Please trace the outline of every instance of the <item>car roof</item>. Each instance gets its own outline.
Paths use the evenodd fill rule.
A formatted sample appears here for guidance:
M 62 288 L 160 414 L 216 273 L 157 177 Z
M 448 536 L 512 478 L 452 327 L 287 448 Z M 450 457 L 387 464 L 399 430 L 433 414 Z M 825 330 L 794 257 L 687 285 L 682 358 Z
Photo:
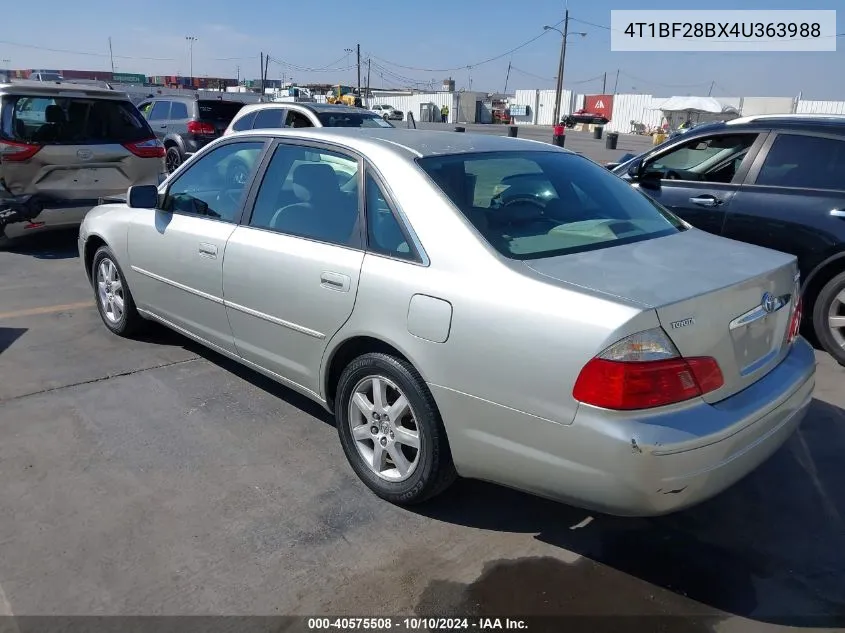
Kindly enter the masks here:
M 569 151 L 544 142 L 489 134 L 395 128 L 357 128 L 323 127 L 321 128 L 308 128 L 256 130 L 237 133 L 237 136 L 259 135 L 336 143 L 362 153 L 373 147 L 385 149 L 405 158 L 424 157 L 468 153 L 510 151 L 555 151 L 572 154 Z M 352 110 L 360 111 L 359 107 Z
M 705 132 L 716 131 L 722 128 L 726 131 L 753 130 L 764 128 L 770 128 L 791 129 L 809 131 L 820 131 L 845 132 L 845 115 L 811 114 L 775 114 L 741 117 L 733 120 L 704 124 L 693 127 L 682 136 L 692 136 Z
M 67 81 L 61 82 L 47 82 L 24 80 L 11 82 L 0 84 L 0 92 L 7 94 L 19 94 L 53 96 L 62 93 L 66 94 L 72 92 L 80 93 L 80 96 L 90 96 L 125 100 L 129 99 L 128 94 L 114 89 L 86 84 L 72 83 Z

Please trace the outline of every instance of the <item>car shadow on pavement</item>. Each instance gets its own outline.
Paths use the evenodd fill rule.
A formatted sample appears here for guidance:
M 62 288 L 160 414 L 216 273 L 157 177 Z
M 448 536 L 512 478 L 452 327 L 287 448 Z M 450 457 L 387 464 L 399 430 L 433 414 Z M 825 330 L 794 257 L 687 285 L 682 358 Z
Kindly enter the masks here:
M 24 237 L 13 241 L 7 249 L 8 252 L 30 256 L 39 259 L 56 260 L 78 258 L 78 248 L 77 244 L 78 228 L 72 228 L 39 233 Z
M 459 481 L 450 491 L 413 511 L 432 518 L 479 529 L 536 534 L 536 538 L 698 603 L 704 607 L 766 623 L 817 628 L 845 626 L 845 472 L 841 457 L 845 452 L 845 411 L 816 399 L 801 429 L 769 460 L 742 481 L 715 498 L 689 510 L 662 517 L 643 519 L 616 518 L 578 509 L 481 482 Z M 520 573 L 509 584 L 512 592 L 549 589 L 548 564 L 538 564 L 533 580 Z M 583 593 L 583 588 L 559 587 L 554 590 Z M 599 579 L 595 592 L 607 592 L 607 586 Z
M 162 326 L 156 326 L 143 335 L 143 340 L 149 342 L 158 341 L 150 337 L 158 336 L 166 344 L 180 345 L 211 363 L 264 391 L 273 397 L 281 399 L 305 413 L 331 426 L 335 425 L 333 416 L 315 402 L 286 387 L 262 374 L 186 338 Z M 155 330 L 163 330 L 156 335 Z

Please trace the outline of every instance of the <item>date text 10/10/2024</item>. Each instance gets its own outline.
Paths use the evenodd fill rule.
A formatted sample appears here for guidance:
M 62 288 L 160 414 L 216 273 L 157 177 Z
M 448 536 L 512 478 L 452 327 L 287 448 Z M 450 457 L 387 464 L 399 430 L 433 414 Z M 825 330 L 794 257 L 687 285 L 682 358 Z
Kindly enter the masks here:
M 527 630 L 528 626 L 527 621 L 519 619 L 486 617 L 478 618 L 400 617 L 395 618 L 385 617 L 365 618 L 323 617 L 316 617 L 307 619 L 307 628 L 311 631 L 323 630 L 328 631 L 358 630 L 408 632 L 415 631 L 476 630 Z

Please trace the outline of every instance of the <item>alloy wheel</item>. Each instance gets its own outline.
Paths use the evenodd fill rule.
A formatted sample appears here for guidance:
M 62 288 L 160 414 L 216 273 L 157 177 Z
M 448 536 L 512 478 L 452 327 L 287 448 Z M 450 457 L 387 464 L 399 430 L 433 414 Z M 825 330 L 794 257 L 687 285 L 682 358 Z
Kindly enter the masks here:
M 353 391 L 349 404 L 348 419 L 356 449 L 364 462 L 378 477 L 390 482 L 400 482 L 409 478 L 418 467 L 420 452 L 420 432 L 414 412 L 408 400 L 395 383 L 382 376 L 369 376 L 358 382 Z
M 111 259 L 106 257 L 100 261 L 97 272 L 97 283 L 98 297 L 104 316 L 112 323 L 118 323 L 124 315 L 125 301 L 123 284 L 116 266 Z
M 828 326 L 832 337 L 835 343 L 840 347 L 845 349 L 845 288 L 835 296 L 830 305 L 828 312 Z

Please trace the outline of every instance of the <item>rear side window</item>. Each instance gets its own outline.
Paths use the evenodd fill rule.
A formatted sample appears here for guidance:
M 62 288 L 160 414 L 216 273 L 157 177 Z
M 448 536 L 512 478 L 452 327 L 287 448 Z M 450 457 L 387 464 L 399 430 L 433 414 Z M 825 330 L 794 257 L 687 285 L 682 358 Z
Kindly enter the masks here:
M 281 108 L 268 108 L 257 111 L 253 126 L 254 129 L 270 129 L 283 127 L 283 117 L 285 111 Z
M 845 190 L 845 141 L 828 138 L 790 134 L 778 134 L 767 156 L 756 180 L 756 184 L 786 187 Z
M 14 141 L 36 144 L 98 144 L 135 142 L 152 138 L 153 134 L 147 122 L 134 105 L 125 101 L 84 98 L 60 98 L 17 96 L 8 96 L 3 99 L 2 120 L 2 137 Z
M 184 102 L 174 101 L 172 103 L 169 118 L 175 120 L 179 120 L 188 119 L 189 115 L 187 106 Z
M 167 101 L 157 101 L 152 106 L 149 112 L 149 120 L 156 121 L 165 120 L 169 119 L 171 103 Z
M 199 118 L 206 121 L 223 122 L 227 124 L 231 121 L 245 104 L 228 102 L 208 100 L 199 100 L 198 105 Z
M 675 216 L 607 170 L 580 156 L 554 151 L 524 151 L 520 152 L 496 152 L 430 157 L 417 160 L 423 169 L 492 246 L 511 259 L 526 260 L 610 247 L 672 234 L 685 229 L 685 225 Z
M 255 112 L 250 112 L 235 121 L 232 126 L 233 131 L 242 131 L 252 129 L 256 114 Z

